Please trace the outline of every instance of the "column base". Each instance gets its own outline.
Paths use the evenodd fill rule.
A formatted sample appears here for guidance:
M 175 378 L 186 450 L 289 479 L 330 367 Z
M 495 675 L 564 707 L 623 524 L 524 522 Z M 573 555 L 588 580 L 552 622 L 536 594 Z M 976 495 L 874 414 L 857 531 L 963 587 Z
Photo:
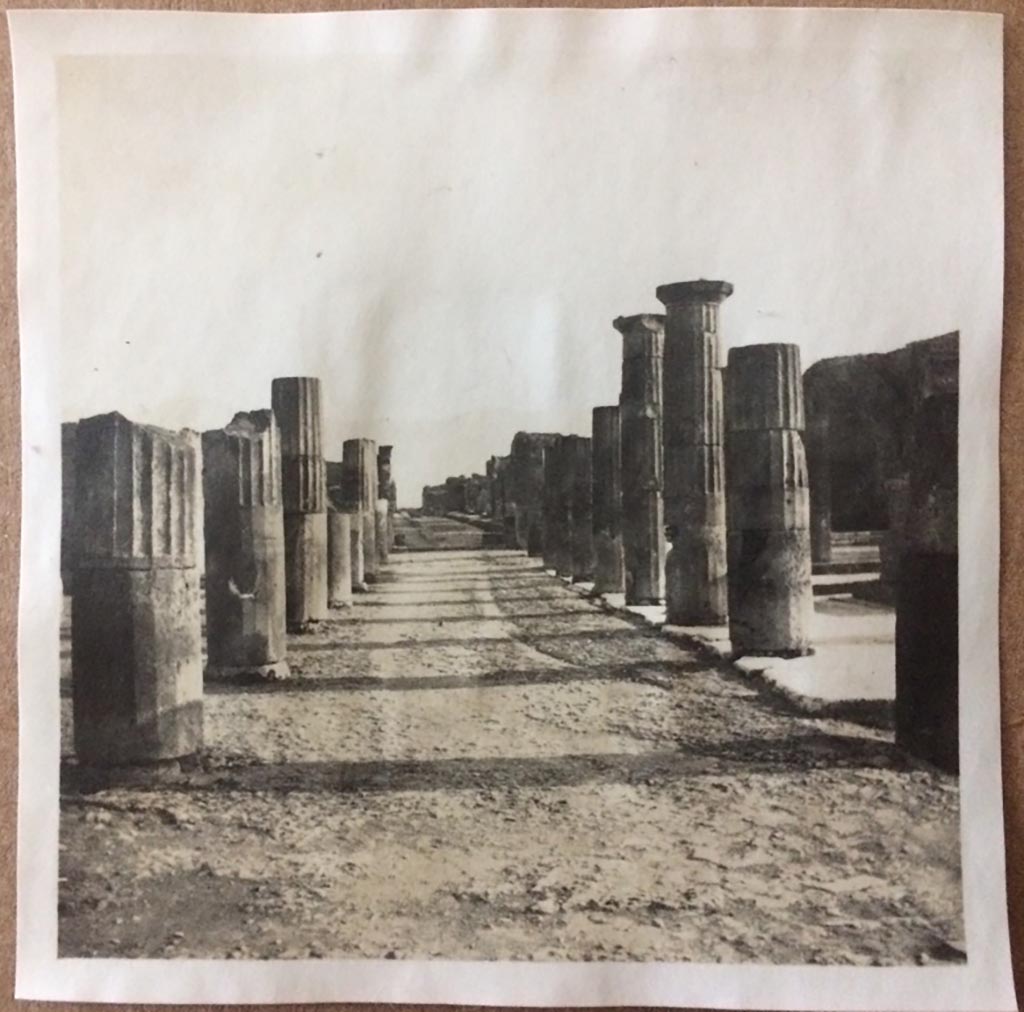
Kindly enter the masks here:
M 291 677 L 289 665 L 285 660 L 258 665 L 208 665 L 204 671 L 204 681 L 221 682 L 248 683 L 273 682 L 287 680 Z

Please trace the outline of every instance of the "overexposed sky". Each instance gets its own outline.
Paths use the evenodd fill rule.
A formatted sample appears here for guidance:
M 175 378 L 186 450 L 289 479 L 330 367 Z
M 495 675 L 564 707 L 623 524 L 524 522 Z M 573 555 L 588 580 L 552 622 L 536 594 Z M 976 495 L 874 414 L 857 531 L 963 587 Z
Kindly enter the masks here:
M 62 417 L 72 419 L 117 408 L 134 419 L 172 427 L 219 428 L 238 410 L 268 406 L 273 376 L 311 373 L 323 379 L 327 454 L 338 458 L 344 438 L 360 435 L 393 444 L 400 503 L 418 505 L 421 485 L 477 469 L 520 429 L 589 433 L 590 407 L 617 401 L 621 339 L 610 324 L 615 315 L 661 310 L 653 291 L 661 283 L 709 276 L 735 284 L 722 316 L 725 345 L 782 340 L 800 343 L 805 365 L 823 356 L 880 350 L 957 328 L 971 339 L 973 276 L 991 253 L 992 179 L 976 172 L 976 150 L 992 138 L 974 70 L 950 40 L 880 44 L 877 31 L 830 34 L 828 44 L 785 44 L 766 32 L 756 43 L 659 37 L 643 47 L 596 44 L 584 30 L 538 46 L 533 35 L 488 30 L 477 34 L 431 32 L 415 49 L 378 47 L 339 56 L 66 56 L 58 65 L 62 262 Z

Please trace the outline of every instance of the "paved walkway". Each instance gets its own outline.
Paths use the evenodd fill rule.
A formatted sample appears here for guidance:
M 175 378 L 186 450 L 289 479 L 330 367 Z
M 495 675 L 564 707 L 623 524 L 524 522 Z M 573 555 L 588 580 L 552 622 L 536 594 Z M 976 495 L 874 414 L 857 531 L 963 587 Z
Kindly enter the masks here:
M 60 954 L 266 958 L 317 956 L 899 963 L 961 960 L 957 780 L 904 763 L 884 731 L 795 715 L 762 687 L 701 662 L 683 647 L 587 601 L 518 552 L 478 551 L 395 554 L 382 582 L 314 634 L 290 640 L 293 681 L 260 687 L 210 687 L 205 701 L 207 753 L 201 768 L 164 784 L 84 792 L 66 762 L 62 819 Z

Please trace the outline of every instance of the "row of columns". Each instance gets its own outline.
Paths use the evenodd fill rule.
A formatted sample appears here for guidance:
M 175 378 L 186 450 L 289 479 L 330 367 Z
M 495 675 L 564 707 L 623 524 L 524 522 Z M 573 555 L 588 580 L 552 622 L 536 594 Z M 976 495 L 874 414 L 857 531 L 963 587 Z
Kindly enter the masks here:
M 90 417 L 62 430 L 63 477 L 62 564 L 72 595 L 72 674 L 76 753 L 84 765 L 116 765 L 158 762 L 192 754 L 201 747 L 203 681 L 200 570 L 205 563 L 207 678 L 280 679 L 288 676 L 286 632 L 304 630 L 329 617 L 331 607 L 351 606 L 353 591 L 376 579 L 392 545 L 395 496 L 390 471 L 392 450 L 367 439 L 346 440 L 340 465 L 323 459 L 321 381 L 312 377 L 287 377 L 272 380 L 271 409 L 237 413 L 225 428 L 202 433 L 174 432 L 132 422 L 117 413 Z
M 619 317 L 612 323 L 623 339 L 620 404 L 593 409 L 591 438 L 546 434 L 517 434 L 510 458 L 493 457 L 488 467 L 496 516 L 509 516 L 509 497 L 522 496 L 524 460 L 541 476 L 542 549 L 545 565 L 566 578 L 594 581 L 594 593 L 623 593 L 630 605 L 665 604 L 667 625 L 727 626 L 735 654 L 791 656 L 810 654 L 813 611 L 812 558 L 828 559 L 831 532 L 827 418 L 817 418 L 807 438 L 799 348 L 789 343 L 734 347 L 723 362 L 719 321 L 721 305 L 734 289 L 727 282 L 701 280 L 660 286 L 656 293 L 667 312 Z M 915 441 L 908 459 L 909 475 L 890 482 L 893 520 L 883 555 L 887 578 L 897 582 L 897 737 L 908 749 L 947 768 L 955 768 L 957 749 L 956 423 L 958 399 L 958 349 L 956 335 L 925 352 L 931 356 L 915 417 Z M 534 528 L 537 504 L 519 502 L 516 545 L 533 550 L 521 527 Z M 585 507 L 579 489 L 591 474 L 591 500 Z M 504 480 L 500 463 L 508 459 L 513 481 Z

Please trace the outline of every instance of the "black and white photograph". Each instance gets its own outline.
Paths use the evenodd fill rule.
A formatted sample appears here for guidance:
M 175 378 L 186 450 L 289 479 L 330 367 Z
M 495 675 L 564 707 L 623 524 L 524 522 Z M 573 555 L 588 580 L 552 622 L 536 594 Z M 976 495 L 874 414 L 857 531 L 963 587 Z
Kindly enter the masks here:
M 865 1008 L 1014 1008 L 1007 943 L 998 743 L 998 417 L 1002 282 L 1001 19 L 984 14 L 697 9 L 681 10 L 433 10 L 274 16 L 25 11 L 12 16 L 18 157 L 25 524 L 22 544 L 19 996 L 131 1001 L 381 1000 Z

